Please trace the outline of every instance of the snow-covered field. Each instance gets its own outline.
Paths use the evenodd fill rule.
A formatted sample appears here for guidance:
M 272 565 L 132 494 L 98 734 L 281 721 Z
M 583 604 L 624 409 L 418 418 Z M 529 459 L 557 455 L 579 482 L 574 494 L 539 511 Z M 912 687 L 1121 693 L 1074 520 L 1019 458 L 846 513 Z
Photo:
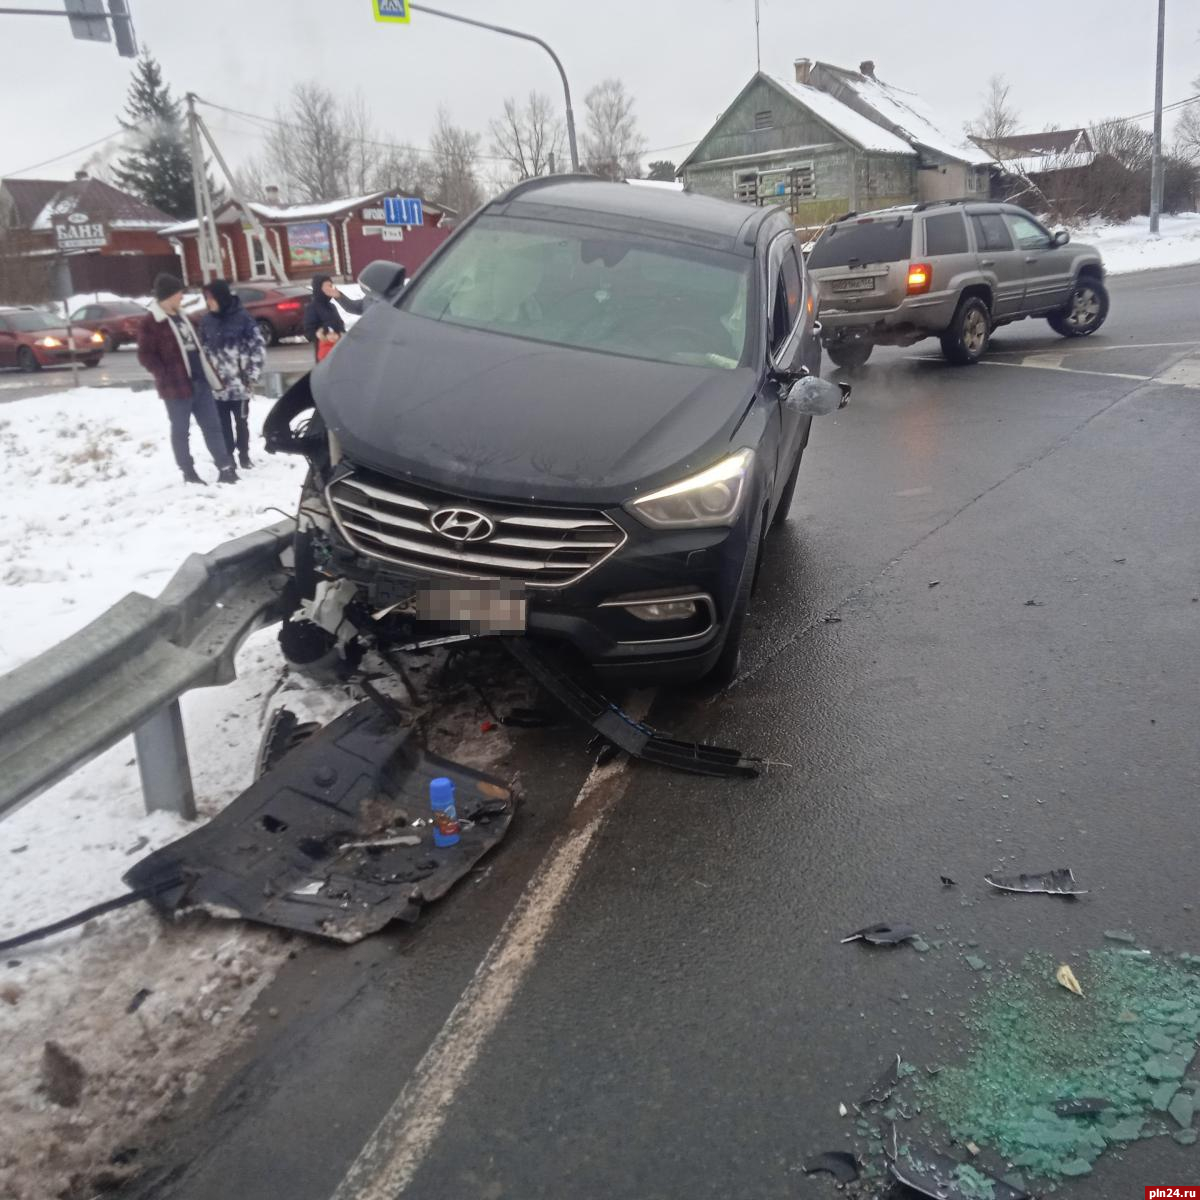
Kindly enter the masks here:
M 1108 273 L 1119 274 L 1148 269 L 1200 264 L 1200 212 L 1161 216 L 1159 235 L 1150 235 L 1148 217 L 1138 217 L 1120 224 L 1089 223 L 1072 229 L 1072 239 L 1095 246 L 1101 251 Z

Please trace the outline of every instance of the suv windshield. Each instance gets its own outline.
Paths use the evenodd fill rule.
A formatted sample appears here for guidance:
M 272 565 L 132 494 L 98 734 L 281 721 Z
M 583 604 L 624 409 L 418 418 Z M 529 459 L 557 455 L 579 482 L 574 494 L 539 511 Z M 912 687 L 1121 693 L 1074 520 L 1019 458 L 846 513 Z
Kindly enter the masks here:
M 404 296 L 399 307 L 415 315 L 545 342 L 665 362 L 734 369 L 741 361 L 745 350 L 750 261 L 722 252 L 545 221 L 484 216 L 461 235 Z
M 813 269 L 900 261 L 910 257 L 911 239 L 911 217 L 872 219 L 862 223 L 857 220 L 828 227 L 818 240 L 808 258 L 808 266 Z

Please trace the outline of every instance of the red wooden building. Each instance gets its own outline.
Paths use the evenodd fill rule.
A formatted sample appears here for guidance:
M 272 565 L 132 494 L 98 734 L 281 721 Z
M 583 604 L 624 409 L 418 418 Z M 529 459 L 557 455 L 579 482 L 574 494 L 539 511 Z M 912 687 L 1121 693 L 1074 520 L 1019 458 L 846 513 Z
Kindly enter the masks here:
M 0 219 L 9 231 L 9 241 L 30 265 L 43 264 L 45 277 L 36 300 L 49 299 L 51 267 L 61 257 L 69 273 L 68 289 L 74 293 L 107 291 L 122 295 L 141 295 L 150 292 L 155 275 L 164 270 L 178 270 L 173 247 L 158 231 L 171 219 L 168 214 L 111 185 L 79 172 L 73 181 L 6 179 L 0 182 Z
M 251 202 L 251 206 L 286 271 L 287 281 L 306 280 L 318 273 L 353 280 L 371 260 L 384 259 L 405 265 L 410 274 L 450 235 L 449 210 L 422 201 L 420 224 L 389 226 L 385 223 L 385 191 L 316 204 L 284 206 Z M 216 214 L 222 261 L 222 276 L 232 281 L 276 279 L 268 254 L 235 203 L 230 200 Z M 175 244 L 183 266 L 185 282 L 194 287 L 202 281 L 197 242 L 196 220 L 164 226 L 159 232 Z M 407 209 L 415 217 L 413 205 Z

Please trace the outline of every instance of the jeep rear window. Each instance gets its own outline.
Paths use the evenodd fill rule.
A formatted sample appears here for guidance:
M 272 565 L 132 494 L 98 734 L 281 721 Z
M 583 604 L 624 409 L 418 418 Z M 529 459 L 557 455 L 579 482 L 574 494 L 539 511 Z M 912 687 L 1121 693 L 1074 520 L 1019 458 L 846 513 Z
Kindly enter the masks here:
M 664 362 L 731 369 L 741 364 L 745 353 L 751 259 L 724 252 L 552 221 L 482 217 L 456 237 L 405 294 L 398 307 L 418 316 L 549 343 Z
M 911 217 L 891 218 L 860 223 L 856 220 L 828 227 L 818 240 L 808 258 L 808 266 L 814 269 L 906 260 L 910 257 L 911 241 Z

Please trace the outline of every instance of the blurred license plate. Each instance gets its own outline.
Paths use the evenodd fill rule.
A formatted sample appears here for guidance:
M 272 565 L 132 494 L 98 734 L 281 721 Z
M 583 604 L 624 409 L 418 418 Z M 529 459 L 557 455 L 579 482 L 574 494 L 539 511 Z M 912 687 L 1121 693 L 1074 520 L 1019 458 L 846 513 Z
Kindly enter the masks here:
M 417 592 L 417 613 L 420 620 L 464 624 L 471 627 L 472 632 L 492 633 L 525 632 L 527 603 L 523 595 L 515 591 L 499 589 L 432 588 Z
M 856 278 L 840 279 L 832 281 L 832 291 L 837 292 L 860 292 L 873 291 L 875 287 L 875 279 L 871 277 L 860 277 Z

